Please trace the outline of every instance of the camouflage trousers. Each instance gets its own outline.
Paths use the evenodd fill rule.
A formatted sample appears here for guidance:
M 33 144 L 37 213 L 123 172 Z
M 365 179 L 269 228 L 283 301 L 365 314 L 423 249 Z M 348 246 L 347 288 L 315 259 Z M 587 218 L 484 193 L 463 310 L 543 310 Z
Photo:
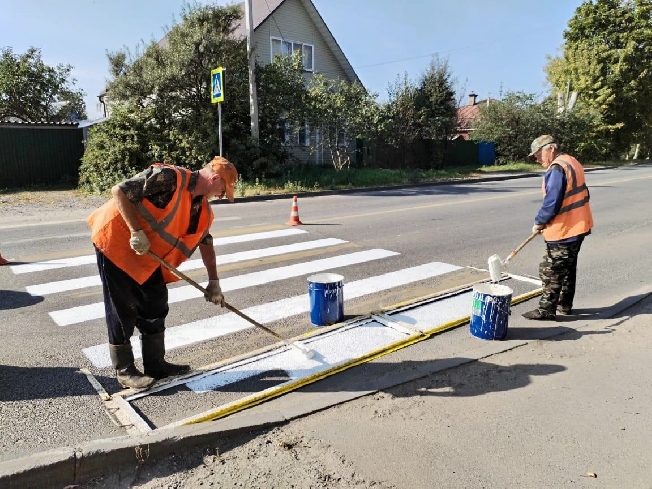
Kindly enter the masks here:
M 546 244 L 546 251 L 539 266 L 539 275 L 542 282 L 543 291 L 539 303 L 539 310 L 554 316 L 558 307 L 569 311 L 573 305 L 576 283 L 577 261 L 583 238 L 578 241 L 564 244 Z

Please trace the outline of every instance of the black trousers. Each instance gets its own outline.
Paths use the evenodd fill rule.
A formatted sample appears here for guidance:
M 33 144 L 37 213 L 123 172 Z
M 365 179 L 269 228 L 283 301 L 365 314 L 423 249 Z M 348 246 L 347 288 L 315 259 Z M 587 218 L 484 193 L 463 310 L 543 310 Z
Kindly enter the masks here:
M 113 345 L 120 345 L 128 343 L 136 327 L 144 335 L 160 333 L 165 330 L 165 319 L 169 311 L 168 302 L 168 290 L 161 271 L 160 267 L 141 285 L 133 279 L 104 255 L 96 248 L 97 263 L 102 283 L 107 327 L 108 331 L 109 343 Z

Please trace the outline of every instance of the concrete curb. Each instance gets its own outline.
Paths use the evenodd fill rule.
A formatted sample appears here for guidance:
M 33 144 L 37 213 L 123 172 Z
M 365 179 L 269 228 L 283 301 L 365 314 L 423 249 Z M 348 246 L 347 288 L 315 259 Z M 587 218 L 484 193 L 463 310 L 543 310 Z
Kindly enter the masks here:
M 379 191 L 386 191 L 435 186 L 452 185 L 489 182 L 528 178 L 540 176 L 544 174 L 543 170 L 536 172 L 519 173 L 509 174 L 502 174 L 495 176 L 463 178 L 430 182 L 423 182 L 394 185 L 367 187 L 359 187 L 347 189 L 340 189 L 317 191 L 308 191 L 283 194 L 275 194 L 241 197 L 236 197 L 234 203 L 244 203 L 268 200 L 291 199 L 295 194 L 299 197 L 308 197 L 338 195 Z M 613 166 L 608 167 L 590 168 L 585 168 L 585 172 L 613 169 L 619 167 Z M 220 203 L 217 200 L 211 203 Z M 225 202 L 227 205 L 232 203 Z
M 534 342 L 569 333 L 554 327 L 542 328 L 536 339 L 489 342 L 486 346 L 466 353 L 464 357 L 447 358 L 425 364 L 416 369 L 370 380 L 361 379 L 343 391 L 310 395 L 307 401 L 300 402 L 275 410 L 251 414 L 245 412 L 211 422 L 162 430 L 140 435 L 128 435 L 107 439 L 94 440 L 76 447 L 60 448 L 5 462 L 0 463 L 0 489 L 21 489 L 53 487 L 60 488 L 68 484 L 79 483 L 106 474 L 108 470 L 115 470 L 119 467 L 141 465 L 149 461 L 154 462 L 172 453 L 208 445 L 217 439 L 274 426 L 392 387 L 514 349 Z M 652 286 L 643 286 L 602 313 L 608 318 L 592 321 L 570 329 L 578 331 L 589 328 L 604 328 L 619 324 L 623 319 L 613 317 L 652 295 Z

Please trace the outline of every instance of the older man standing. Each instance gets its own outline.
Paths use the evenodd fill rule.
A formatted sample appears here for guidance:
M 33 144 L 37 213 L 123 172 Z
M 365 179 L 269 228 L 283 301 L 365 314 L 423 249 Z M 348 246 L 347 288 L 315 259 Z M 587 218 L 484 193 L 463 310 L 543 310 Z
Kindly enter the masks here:
M 91 228 L 103 290 L 111 360 L 119 383 L 126 388 L 145 389 L 151 386 L 155 380 L 189 371 L 189 365 L 176 365 L 165 361 L 165 320 L 168 313 L 168 293 L 166 284 L 179 279 L 146 254 L 150 251 L 176 267 L 187 260 L 198 247 L 209 278 L 206 300 L 223 306 L 224 299 L 219 282 L 212 238 L 209 232 L 214 216 L 208 200 L 226 196 L 230 201 L 234 201 L 234 186 L 238 178 L 236 168 L 223 157 L 216 157 L 198 172 L 157 162 L 144 171 L 112 188 L 113 198 L 90 215 L 87 221 Z M 130 339 L 136 327 L 140 331 L 144 375 L 136 369 Z
M 588 235 L 593 227 L 593 219 L 589 203 L 590 195 L 586 185 L 583 167 L 577 159 L 561 151 L 559 145 L 551 135 L 543 135 L 532 141 L 530 157 L 534 157 L 546 171 L 542 184 L 543 202 L 535 218 L 532 231 L 542 233 L 546 243 L 546 250 L 539 268 L 539 274 L 543 284 L 543 291 L 538 308 L 523 314 L 525 318 L 535 320 L 556 320 L 556 313 L 571 314 L 575 292 L 577 264 L 578 256 L 584 237 Z

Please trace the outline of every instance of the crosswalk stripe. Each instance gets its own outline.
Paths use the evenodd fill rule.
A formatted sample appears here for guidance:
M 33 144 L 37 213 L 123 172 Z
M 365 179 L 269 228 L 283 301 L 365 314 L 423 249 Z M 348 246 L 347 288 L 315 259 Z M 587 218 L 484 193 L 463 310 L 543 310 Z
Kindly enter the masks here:
M 345 284 L 343 289 L 345 301 L 427 279 L 457 270 L 462 267 L 439 262 L 432 262 L 425 264 L 351 282 Z M 166 350 L 175 349 L 251 328 L 251 324 L 231 312 L 166 329 Z M 244 313 L 263 324 L 269 323 L 308 312 L 310 307 L 307 294 L 300 295 L 244 309 Z M 109 356 L 108 343 L 83 348 L 84 355 L 98 368 L 110 367 L 111 363 Z M 142 358 L 139 339 L 135 335 L 131 339 L 135 358 Z
M 334 238 L 326 238 L 322 239 L 249 251 L 238 252 L 224 255 L 218 255 L 217 260 L 217 266 L 255 259 L 321 248 L 347 243 L 347 241 Z M 101 286 L 101 281 L 99 275 L 95 275 L 74 279 L 50 282 L 28 286 L 24 287 L 31 296 L 42 296 L 90 287 Z M 202 268 L 204 265 L 202 259 L 188 260 L 180 266 L 179 270 L 184 271 Z
M 322 271 L 343 267 L 397 255 L 400 253 L 379 249 L 372 249 L 364 251 L 322 259 L 299 263 L 287 266 L 226 278 L 220 281 L 223 292 L 236 290 Z M 79 306 L 67 309 L 50 312 L 51 318 L 60 326 L 66 326 L 104 317 L 104 302 L 100 302 L 83 306 Z M 191 286 L 183 286 L 170 289 L 168 302 L 173 303 L 201 297 L 201 293 Z M 207 282 L 203 282 L 202 286 L 206 286 Z
M 64 268 L 92 264 L 96 263 L 96 256 L 93 254 L 64 259 L 59 259 L 9 266 L 13 273 L 17 275 L 20 274 Z M 307 234 L 306 230 L 294 228 L 271 231 L 253 233 L 217 238 L 214 239 L 214 245 L 216 246 L 240 243 L 275 238 L 286 237 L 301 234 Z

